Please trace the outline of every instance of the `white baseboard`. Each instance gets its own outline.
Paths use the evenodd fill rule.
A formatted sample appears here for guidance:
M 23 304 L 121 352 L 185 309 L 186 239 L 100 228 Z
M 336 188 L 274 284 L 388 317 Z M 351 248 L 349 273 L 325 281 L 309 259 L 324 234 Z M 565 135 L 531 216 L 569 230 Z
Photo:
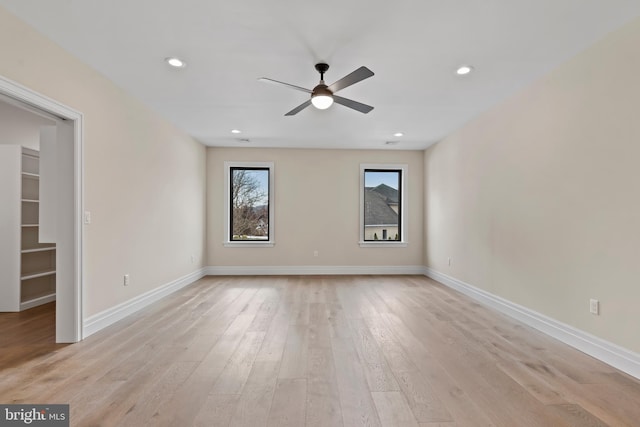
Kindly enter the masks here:
M 629 350 L 529 309 L 478 288 L 459 280 L 424 266 L 424 275 L 433 279 L 513 318 L 585 353 L 630 375 L 640 379 L 640 355 Z
M 55 293 L 37 298 L 24 302 L 20 302 L 20 311 L 26 310 L 31 308 L 51 302 L 56 301 L 56 294 Z
M 424 275 L 424 267 L 420 266 L 210 266 L 205 268 L 206 275 L 310 275 Z
M 114 323 L 161 299 L 168 295 L 193 283 L 206 275 L 204 267 L 203 268 L 161 286 L 101 312 L 83 320 L 83 339 Z

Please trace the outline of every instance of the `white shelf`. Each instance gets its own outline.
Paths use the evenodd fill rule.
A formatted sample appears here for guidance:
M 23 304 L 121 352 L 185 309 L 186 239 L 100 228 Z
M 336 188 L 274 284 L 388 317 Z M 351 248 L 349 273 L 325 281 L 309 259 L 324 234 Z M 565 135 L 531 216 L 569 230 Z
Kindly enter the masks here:
M 0 204 L 5 203 L 9 209 L 0 208 L 0 312 L 18 312 L 55 300 L 56 284 L 56 245 L 47 238 L 41 243 L 39 231 L 44 230 L 39 224 L 42 217 L 49 219 L 51 214 L 43 215 L 42 211 L 44 200 L 49 201 L 50 193 L 41 191 L 43 186 L 48 184 L 47 175 L 41 175 L 39 152 L 19 145 L 1 144 L 0 149 L 0 168 L 2 175 L 0 182 Z M 39 199 L 44 195 L 43 202 Z
M 53 246 L 51 247 L 46 247 L 30 249 L 25 249 L 21 250 L 21 253 L 25 254 L 26 253 L 45 252 L 48 251 L 55 251 L 57 247 Z
M 56 274 L 56 270 L 54 268 L 53 270 L 49 270 L 31 273 L 21 276 L 21 280 L 23 281 L 36 278 L 52 275 Z

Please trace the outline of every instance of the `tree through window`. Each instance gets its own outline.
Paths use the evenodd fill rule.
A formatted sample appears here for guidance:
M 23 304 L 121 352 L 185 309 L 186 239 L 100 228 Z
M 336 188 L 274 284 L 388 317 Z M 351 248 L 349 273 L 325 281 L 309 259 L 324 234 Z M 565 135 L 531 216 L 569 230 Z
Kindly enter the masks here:
M 273 212 L 271 203 L 272 175 L 272 166 L 228 165 L 228 176 L 228 238 L 228 242 L 272 242 L 272 229 L 271 224 Z

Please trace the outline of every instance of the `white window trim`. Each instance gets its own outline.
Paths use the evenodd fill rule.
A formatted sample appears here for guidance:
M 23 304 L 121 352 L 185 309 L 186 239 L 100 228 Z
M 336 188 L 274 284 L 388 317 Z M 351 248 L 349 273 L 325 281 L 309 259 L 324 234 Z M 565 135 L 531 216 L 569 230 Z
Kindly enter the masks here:
M 273 247 L 275 244 L 275 209 L 274 162 L 224 162 L 225 172 L 225 218 L 224 241 L 223 245 L 226 247 Z M 230 241 L 230 226 L 230 172 L 231 168 L 269 168 L 269 241 Z
M 407 247 L 408 243 L 406 239 L 408 235 L 407 206 L 408 206 L 406 194 L 407 194 L 408 168 L 408 164 L 360 164 L 360 189 L 359 206 L 360 216 L 359 227 L 359 247 L 382 247 L 386 248 L 393 247 Z M 364 222 L 364 206 L 365 170 L 369 169 L 392 170 L 401 170 L 402 175 L 400 199 L 401 199 L 400 209 L 401 213 L 401 232 L 400 241 L 365 241 L 364 236 L 365 223 Z

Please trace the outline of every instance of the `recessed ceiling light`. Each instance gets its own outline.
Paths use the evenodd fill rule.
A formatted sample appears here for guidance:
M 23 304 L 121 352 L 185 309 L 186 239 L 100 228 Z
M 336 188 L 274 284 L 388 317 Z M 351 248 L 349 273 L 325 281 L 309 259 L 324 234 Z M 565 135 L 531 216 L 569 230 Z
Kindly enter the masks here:
M 184 68 L 186 65 L 186 63 L 180 59 L 175 57 L 168 57 L 164 59 L 167 63 L 173 67 L 178 68 Z
M 472 72 L 473 71 L 473 67 L 469 65 L 462 65 L 456 70 L 456 74 L 461 75 L 466 75 Z
M 236 134 L 240 134 L 241 132 L 242 131 L 237 129 L 233 129 L 232 128 L 231 133 Z
M 392 136 L 397 137 L 402 137 L 404 134 L 401 132 L 397 132 Z

